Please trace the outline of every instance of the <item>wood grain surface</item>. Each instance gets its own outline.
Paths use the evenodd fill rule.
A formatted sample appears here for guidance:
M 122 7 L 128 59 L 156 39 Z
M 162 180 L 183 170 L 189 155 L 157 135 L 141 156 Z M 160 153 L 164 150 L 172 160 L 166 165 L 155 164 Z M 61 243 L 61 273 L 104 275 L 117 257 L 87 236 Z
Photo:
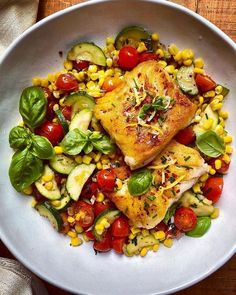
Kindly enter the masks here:
M 235 41 L 236 41 L 236 0 L 175 0 L 174 2 L 182 5 L 196 12 L 209 20 L 217 26 Z M 236 255 L 233 258 L 217 271 L 207 278 L 199 283 L 187 289 L 186 289 L 175 294 L 194 295 L 236 295 Z M 84 2 L 87 0 L 39 0 L 38 20 L 39 20 L 57 11 L 78 3 Z M 45 282 L 45 283 L 50 295 L 70 295 L 70 293 L 57 288 Z M 7 249 L 0 241 L 0 248 L 1 256 L 6 257 L 12 257 L 11 253 Z M 135 295 L 134 293 L 129 295 Z

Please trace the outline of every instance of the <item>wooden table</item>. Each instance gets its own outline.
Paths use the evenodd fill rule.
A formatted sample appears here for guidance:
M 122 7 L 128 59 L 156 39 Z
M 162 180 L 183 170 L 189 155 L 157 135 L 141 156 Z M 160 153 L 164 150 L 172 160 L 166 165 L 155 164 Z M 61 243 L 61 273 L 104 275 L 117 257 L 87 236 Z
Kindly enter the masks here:
M 236 0 L 176 0 L 172 2 L 181 4 L 200 14 L 215 24 L 235 41 L 236 41 Z M 217 271 L 209 277 L 201 282 L 185 290 L 181 291 L 175 294 L 194 295 L 202 294 L 201 295 L 236 295 L 236 255 L 233 258 Z M 83 0 L 39 0 L 38 20 L 39 20 L 57 11 L 77 3 L 84 2 Z M 45 282 L 50 295 L 70 295 L 71 293 L 61 290 Z M 0 241 L 1 256 L 6 257 L 12 257 L 11 253 L 7 249 Z

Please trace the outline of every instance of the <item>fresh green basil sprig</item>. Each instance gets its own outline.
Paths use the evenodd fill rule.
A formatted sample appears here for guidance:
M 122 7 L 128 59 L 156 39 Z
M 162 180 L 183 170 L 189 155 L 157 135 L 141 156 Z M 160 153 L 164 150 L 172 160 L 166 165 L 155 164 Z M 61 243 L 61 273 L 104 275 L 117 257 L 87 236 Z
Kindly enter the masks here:
M 151 171 L 147 169 L 143 169 L 133 173 L 128 182 L 128 189 L 130 194 L 134 196 L 138 196 L 143 194 L 146 193 L 151 185 L 153 178 Z
M 211 225 L 211 218 L 206 216 L 202 217 L 198 217 L 197 219 L 197 223 L 196 227 L 192 230 L 186 233 L 187 236 L 194 237 L 200 237 L 202 236 L 207 232 Z
M 87 130 L 86 132 L 82 132 L 77 128 L 68 132 L 60 144 L 62 146 L 64 153 L 65 153 L 69 155 L 77 155 L 83 151 L 87 154 L 91 152 L 94 149 L 98 150 L 104 154 L 108 154 L 113 151 L 114 151 L 115 147 L 114 145 L 108 137 L 100 132 Z
M 13 128 L 12 128 L 9 134 L 9 141 L 10 147 L 14 149 L 18 149 L 23 150 L 23 149 L 31 144 L 31 132 L 27 129 L 23 127 L 17 126 Z
M 225 145 L 223 139 L 214 132 L 215 131 L 209 130 L 197 137 L 196 144 L 199 150 L 207 156 L 215 158 L 223 154 L 225 150 Z
M 177 202 L 173 204 L 167 211 L 165 216 L 163 220 L 163 222 L 167 225 L 172 216 L 174 215 L 177 208 L 179 204 L 177 203 L 179 202 Z

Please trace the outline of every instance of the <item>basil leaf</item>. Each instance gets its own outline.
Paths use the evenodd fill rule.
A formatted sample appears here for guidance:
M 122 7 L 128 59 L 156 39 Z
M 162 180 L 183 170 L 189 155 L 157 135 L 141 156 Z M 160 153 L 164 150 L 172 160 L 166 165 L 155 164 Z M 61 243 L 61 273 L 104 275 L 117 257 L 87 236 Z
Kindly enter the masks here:
M 151 185 L 153 178 L 151 171 L 147 169 L 142 169 L 144 170 L 140 170 L 132 174 L 133 175 L 129 178 L 128 185 L 128 189 L 130 194 L 134 196 L 138 196 L 143 194 L 146 193 Z
M 87 135 L 79 130 L 80 129 L 76 128 L 68 132 L 60 144 L 61 148 L 62 147 L 64 152 L 69 155 L 76 155 L 80 153 L 83 149 L 88 141 Z
M 197 137 L 197 138 L 196 142 L 197 146 L 201 152 L 210 157 L 216 158 L 217 157 L 224 153 L 225 149 L 225 145 L 223 139 L 217 135 L 214 131 L 210 130 L 206 132 Z
M 104 154 L 108 154 L 114 151 L 115 150 L 115 146 L 111 141 L 109 137 L 103 134 L 101 134 L 101 137 L 96 139 L 93 137 L 88 138 L 92 141 L 91 142 L 95 149 L 103 153 Z
M 212 218 L 204 216 L 206 217 L 198 217 L 197 222 L 197 223 L 196 227 L 192 230 L 186 233 L 187 236 L 194 237 L 200 237 L 204 235 L 207 232 L 211 225 L 211 219 Z
M 32 152 L 35 156 L 41 159 L 50 159 L 55 155 L 54 150 L 52 145 L 48 139 L 42 136 L 36 135 L 33 134 L 32 137 L 32 147 L 31 145 Z
M 11 163 L 9 170 L 9 175 L 12 186 L 19 192 L 23 191 L 26 188 L 37 180 L 41 175 L 43 171 L 43 162 L 32 154 L 28 148 L 27 148 L 22 151 L 18 151 L 13 155 Z
M 31 144 L 31 138 L 30 136 L 31 134 L 29 130 L 23 127 L 18 126 L 13 128 L 12 128 L 9 135 L 9 143 L 11 148 L 23 150 L 23 149 Z
M 30 86 L 32 87 L 25 88 L 22 93 L 21 96 L 19 106 L 19 111 L 23 118 L 23 120 L 30 128 L 34 128 L 38 126 L 42 123 L 44 119 L 46 114 L 47 104 L 47 100 L 43 91 L 42 88 L 34 86 Z
M 93 147 L 92 143 L 88 142 L 87 142 L 84 147 L 83 150 L 85 154 L 89 154 L 91 151 L 92 153 Z
M 178 203 L 174 203 L 167 211 L 165 217 L 164 216 L 163 222 L 167 225 L 172 216 L 174 215 L 176 210 L 178 206 Z

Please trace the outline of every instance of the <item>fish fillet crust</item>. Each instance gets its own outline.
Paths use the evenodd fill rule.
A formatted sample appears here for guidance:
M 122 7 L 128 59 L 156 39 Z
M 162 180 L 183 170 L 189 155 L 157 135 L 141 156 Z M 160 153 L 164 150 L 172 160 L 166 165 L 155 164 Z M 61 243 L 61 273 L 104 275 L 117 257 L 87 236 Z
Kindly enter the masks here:
M 184 192 L 192 187 L 197 181 L 199 177 L 208 171 L 208 166 L 200 155 L 199 152 L 192 148 L 187 147 L 172 140 L 168 146 L 156 158 L 147 168 L 151 169 L 153 177 L 153 183 L 148 191 L 144 195 L 138 196 L 132 196 L 129 192 L 127 183 L 129 182 L 127 178 L 122 188 L 122 189 L 110 195 L 110 199 L 115 203 L 116 207 L 128 217 L 132 226 L 145 228 L 149 229 L 154 227 L 163 220 L 169 207 L 178 200 Z
M 101 98 L 97 100 L 94 112 L 95 116 L 101 123 L 104 128 L 119 147 L 124 155 L 125 162 L 129 165 L 132 170 L 142 167 L 153 160 L 165 147 L 178 131 L 188 125 L 194 116 L 197 107 L 183 94 L 167 72 L 159 66 L 156 61 L 144 61 L 131 71 L 126 73 L 123 80 L 119 86 L 112 91 L 107 93 Z M 157 113 L 153 119 L 145 125 L 139 124 L 138 115 L 143 105 L 150 102 L 151 99 L 162 96 L 171 98 L 174 103 L 167 110 L 162 113 Z

